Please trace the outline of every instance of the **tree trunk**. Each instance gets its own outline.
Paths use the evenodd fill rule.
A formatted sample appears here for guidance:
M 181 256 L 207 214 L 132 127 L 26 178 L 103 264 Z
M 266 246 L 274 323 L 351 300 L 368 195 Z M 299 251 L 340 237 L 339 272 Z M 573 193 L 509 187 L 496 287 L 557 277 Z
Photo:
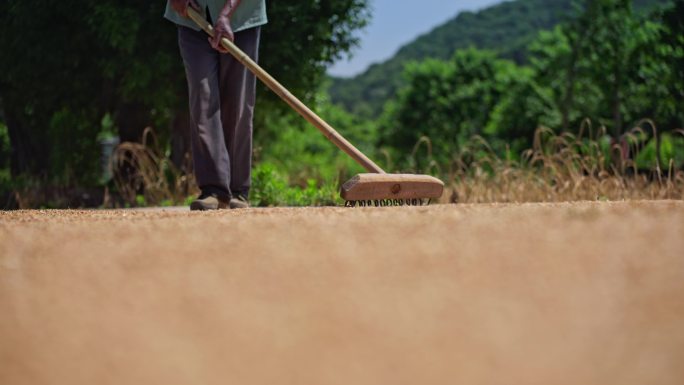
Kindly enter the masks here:
M 572 31 L 566 34 L 569 40 L 571 48 L 571 54 L 568 69 L 566 85 L 565 99 L 561 108 L 563 131 L 568 131 L 570 127 L 569 115 L 574 105 L 574 90 L 578 67 L 578 63 L 582 56 L 582 44 L 585 40 L 589 29 L 580 27 L 574 27 L 577 31 L 578 35 L 572 36 L 574 35 Z
M 22 116 L 21 109 L 14 106 L 20 106 L 24 103 L 18 102 L 14 104 L 4 102 L 4 113 L 10 141 L 10 171 L 13 178 L 22 175 L 27 175 L 37 177 L 45 177 L 49 168 L 50 149 L 45 146 L 45 132 L 35 132 L 26 121 L 29 117 Z M 3 100 L 11 100 L 7 98 Z
M 615 83 L 613 87 L 612 98 L 612 108 L 615 137 L 618 138 L 623 134 L 623 124 L 621 112 L 621 86 L 622 76 L 621 69 L 618 68 L 615 72 Z
M 190 154 L 191 149 L 190 142 L 190 126 L 189 121 L 190 119 L 188 111 L 186 107 L 182 112 L 177 111 L 171 123 L 171 158 L 172 162 L 177 168 L 181 169 L 185 166 L 186 154 Z M 193 170 L 185 170 L 190 172 Z
M 656 133 L 655 137 L 656 155 L 656 171 L 657 171 L 659 175 L 659 177 L 662 172 L 661 163 L 661 137 L 659 129 Z
M 573 47 L 573 52 L 570 60 L 571 62 L 568 69 L 565 99 L 561 107 L 562 119 L 562 126 L 563 132 L 567 132 L 569 128 L 569 116 L 570 110 L 574 102 L 574 85 L 576 74 L 576 67 L 577 55 L 575 50 Z

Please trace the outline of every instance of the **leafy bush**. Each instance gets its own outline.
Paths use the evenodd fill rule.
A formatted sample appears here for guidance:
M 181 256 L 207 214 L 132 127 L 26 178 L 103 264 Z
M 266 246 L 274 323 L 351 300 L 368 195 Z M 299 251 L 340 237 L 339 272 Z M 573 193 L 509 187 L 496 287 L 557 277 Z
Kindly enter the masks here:
M 189 158 L 186 158 L 186 162 L 179 168 L 174 165 L 163 151 L 155 145 L 156 141 L 152 130 L 147 128 L 143 136 L 143 143 L 137 143 L 125 142 L 118 145 L 113 152 L 110 164 L 114 185 L 124 204 L 135 206 L 181 204 L 189 195 L 196 195 L 198 191 L 195 180 L 190 168 Z
M 283 201 L 284 190 L 288 187 L 285 178 L 279 173 L 274 165 L 267 163 L 262 163 L 255 167 L 252 174 L 252 183 L 250 197 L 251 203 L 255 206 L 263 207 L 276 205 Z
M 8 128 L 4 123 L 0 122 L 0 172 L 7 171 L 9 170 L 9 163 L 10 145 Z
M 7 123 L 11 123 L 14 159 L 12 167 L 16 174 L 24 174 L 47 185 L 92 186 L 101 187 L 99 158 L 100 146 L 97 139 L 102 118 L 110 114 L 122 142 L 140 142 L 145 127 L 155 127 L 164 155 L 170 147 L 170 136 L 187 144 L 177 123 L 187 111 L 186 90 L 182 61 L 178 53 L 176 27 L 162 18 L 165 2 L 101 0 L 96 2 L 79 0 L 62 1 L 46 0 L 38 9 L 33 2 L 8 0 L 0 2 L 0 51 L 7 60 L 0 60 L 0 106 Z M 367 0 L 308 0 L 296 2 L 273 1 L 269 6 L 269 24 L 263 28 L 261 64 L 284 84 L 306 100 L 311 100 L 321 82 L 326 66 L 347 54 L 358 42 L 357 30 L 365 25 L 369 17 Z M 259 92 L 259 105 L 272 107 L 276 98 L 272 93 Z M 44 55 L 55 47 L 60 47 L 58 54 Z M 0 147 L 0 169 L 3 168 L 2 151 Z M 157 201 L 146 196 L 146 204 Z M 53 20 L 61 20 L 56 28 Z
M 330 183 L 320 185 L 313 179 L 308 179 L 305 186 L 288 186 L 287 178 L 278 172 L 275 165 L 268 163 L 261 163 L 255 167 L 252 176 L 252 186 L 250 198 L 252 205 L 260 207 L 281 206 L 325 206 L 336 205 L 340 203 L 336 184 Z
M 7 126 L 0 122 L 0 210 L 8 204 L 4 201 L 11 192 L 11 178 L 9 164 L 9 150 L 10 152 L 9 136 Z
M 289 183 L 302 186 L 307 185 L 309 179 L 314 179 L 322 185 L 348 179 L 351 175 L 364 171 L 351 158 L 326 139 L 315 127 L 293 112 L 280 113 L 279 111 L 260 111 L 262 118 L 262 126 L 255 129 L 255 137 L 256 145 L 255 156 L 257 163 L 264 162 L 271 164 L 287 176 Z M 374 123 L 360 119 L 331 104 L 324 91 L 319 91 L 311 108 L 320 116 L 362 151 L 372 158 L 376 156 L 377 129 Z
M 441 163 L 445 163 L 455 151 L 473 135 L 482 135 L 498 106 L 503 100 L 507 106 L 513 106 L 510 95 L 512 90 L 522 90 L 533 76 L 529 68 L 520 67 L 509 61 L 500 59 L 492 52 L 469 49 L 456 52 L 451 60 L 447 61 L 432 59 L 410 65 L 406 69 L 407 86 L 399 95 L 397 102 L 390 105 L 386 111 L 382 125 L 383 131 L 383 143 L 397 150 L 397 153 L 409 153 L 411 149 L 421 137 L 429 137 L 432 143 L 435 159 Z M 497 121 L 503 123 L 510 123 L 517 120 L 528 124 L 531 120 L 523 117 L 513 119 L 507 113 L 505 121 L 498 110 Z M 505 138 L 504 129 L 491 128 L 488 132 Z M 517 108 L 506 107 L 508 111 L 519 113 Z M 531 136 L 534 126 L 523 134 Z
M 684 168 L 684 132 L 678 131 L 672 134 L 670 133 L 663 133 L 660 138 L 660 159 L 659 165 L 663 170 L 676 169 L 680 169 Z M 643 169 L 651 169 L 655 167 L 657 155 L 656 144 L 656 139 L 651 139 L 638 154 L 636 161 L 638 168 Z

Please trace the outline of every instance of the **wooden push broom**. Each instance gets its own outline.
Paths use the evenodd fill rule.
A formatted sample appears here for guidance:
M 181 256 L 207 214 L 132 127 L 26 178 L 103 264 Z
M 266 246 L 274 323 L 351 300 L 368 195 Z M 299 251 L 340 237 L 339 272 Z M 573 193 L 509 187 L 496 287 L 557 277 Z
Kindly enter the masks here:
M 370 173 L 358 174 L 341 186 L 341 196 L 349 207 L 360 206 L 370 206 L 421 205 L 433 199 L 440 198 L 443 192 L 444 186 L 443 182 L 436 178 L 426 175 L 400 174 L 388 174 L 380 167 L 355 147 L 326 122 L 299 100 L 228 39 L 224 38 L 220 42 L 224 48 L 305 119 L 313 125 L 329 140 L 366 169 Z M 210 23 L 191 7 L 187 11 L 189 17 L 210 36 L 214 37 L 214 30 Z

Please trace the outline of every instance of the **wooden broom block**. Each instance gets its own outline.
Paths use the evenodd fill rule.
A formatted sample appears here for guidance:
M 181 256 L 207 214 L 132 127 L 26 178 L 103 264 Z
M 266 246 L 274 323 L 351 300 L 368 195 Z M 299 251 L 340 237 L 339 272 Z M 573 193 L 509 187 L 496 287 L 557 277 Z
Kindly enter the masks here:
M 371 174 L 367 173 L 357 175 L 345 183 L 341 189 L 341 197 L 348 201 L 378 200 L 391 199 L 403 200 L 410 199 L 436 199 L 441 197 L 444 189 L 444 183 L 440 180 L 434 177 L 426 175 L 400 174 Z

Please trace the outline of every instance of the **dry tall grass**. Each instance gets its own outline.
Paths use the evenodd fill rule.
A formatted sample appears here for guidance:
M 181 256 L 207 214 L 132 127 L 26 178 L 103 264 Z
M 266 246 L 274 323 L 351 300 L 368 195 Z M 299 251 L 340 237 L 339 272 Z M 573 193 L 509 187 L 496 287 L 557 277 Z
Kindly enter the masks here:
M 650 170 L 639 170 L 634 160 L 650 135 L 641 128 L 635 128 L 623 136 L 621 141 L 611 143 L 609 151 L 602 148 L 600 140 L 606 137 L 605 127 L 592 134 L 591 122 L 585 122 L 578 135 L 568 133 L 556 134 L 548 128 L 541 128 L 536 131 L 532 148 L 525 151 L 518 161 L 503 159 L 496 154 L 484 139 L 476 137 L 456 155 L 448 170 L 449 192 L 442 201 L 466 203 L 525 202 L 549 202 L 595 200 L 684 199 L 684 170 L 676 169 L 672 158 L 664 169 L 656 160 Z M 653 122 L 648 122 L 653 128 L 653 135 L 657 132 Z M 684 131 L 678 130 L 676 135 L 684 135 Z
M 180 168 L 175 166 L 167 156 L 156 145 L 157 141 L 152 128 L 145 128 L 142 143 L 124 142 L 117 146 L 112 155 L 110 166 L 113 178 L 122 199 L 129 204 L 134 205 L 180 204 L 190 195 L 196 194 L 197 190 L 196 183 L 192 171 L 191 157 L 186 156 L 184 164 Z
M 653 122 L 643 121 L 653 128 L 651 133 L 637 127 L 625 134 L 621 140 L 610 143 L 608 150 L 601 144 L 608 138 L 604 126 L 595 131 L 587 120 L 577 135 L 569 133 L 556 134 L 548 128 L 539 128 L 535 134 L 532 148 L 523 152 L 520 160 L 502 159 L 482 137 L 475 137 L 456 154 L 446 169 L 433 160 L 430 140 L 424 137 L 417 143 L 410 157 L 411 164 L 415 165 L 418 158 L 428 160 L 427 169 L 418 169 L 414 166 L 408 171 L 441 175 L 447 182 L 447 192 L 442 199 L 442 203 L 550 202 L 570 201 L 684 199 L 684 170 L 675 168 L 674 159 L 663 166 L 656 160 L 649 170 L 638 169 L 635 160 L 644 144 L 657 133 Z M 181 169 L 174 166 L 155 145 L 153 132 L 147 129 L 142 143 L 123 143 L 116 148 L 112 161 L 113 175 L 118 189 L 124 200 L 131 204 L 157 205 L 163 202 L 178 204 L 197 192 L 189 157 Z M 684 131 L 678 130 L 674 134 L 684 136 Z

